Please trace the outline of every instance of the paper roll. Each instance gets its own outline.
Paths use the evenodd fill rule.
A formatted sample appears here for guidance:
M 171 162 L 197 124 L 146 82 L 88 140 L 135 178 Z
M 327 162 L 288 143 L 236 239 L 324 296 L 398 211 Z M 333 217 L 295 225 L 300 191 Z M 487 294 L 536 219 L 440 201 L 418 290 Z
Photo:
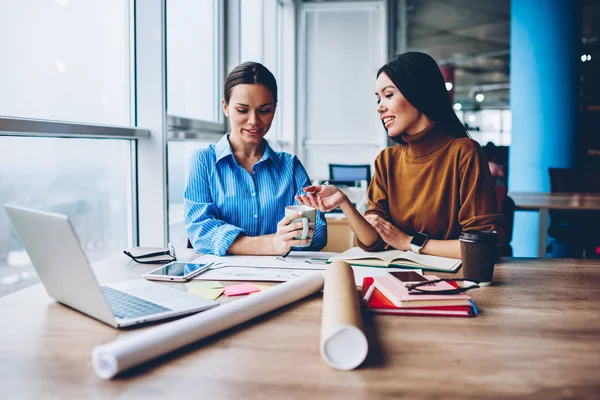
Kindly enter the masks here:
M 362 327 L 362 320 L 353 269 L 347 262 L 337 261 L 329 265 L 325 273 L 324 295 L 322 313 L 322 324 L 320 350 L 323 360 L 332 367 L 339 370 L 350 370 L 359 366 L 366 358 L 368 351 L 368 343 Z
M 100 378 L 109 379 L 121 372 L 187 345 L 284 306 L 323 289 L 324 278 L 322 272 L 316 272 L 306 276 L 280 284 L 270 289 L 189 317 L 148 329 L 139 333 L 135 333 L 94 348 L 92 354 L 92 363 L 96 373 Z

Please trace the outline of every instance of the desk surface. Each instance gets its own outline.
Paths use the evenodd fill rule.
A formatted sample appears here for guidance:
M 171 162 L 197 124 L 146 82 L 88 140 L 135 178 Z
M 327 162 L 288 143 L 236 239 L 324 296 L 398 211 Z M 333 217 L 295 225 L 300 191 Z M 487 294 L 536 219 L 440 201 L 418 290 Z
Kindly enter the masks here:
M 335 399 L 362 398 L 544 398 L 595 398 L 600 391 L 600 263 L 588 260 L 509 259 L 497 266 L 495 284 L 472 292 L 481 314 L 473 319 L 364 315 L 370 350 L 365 364 L 353 372 L 340 372 L 330 369 L 321 359 L 318 348 L 320 331 L 321 295 L 316 295 L 136 369 L 113 382 L 96 378 L 91 365 L 91 351 L 95 346 L 133 331 L 120 332 L 52 301 L 38 285 L 0 299 L 0 397 L 7 398 L 121 398 L 125 399 L 182 398 L 246 399 L 319 398 Z M 147 268 L 127 260 L 125 256 L 116 256 L 94 266 L 101 282 L 136 277 Z
M 600 193 L 560 193 L 538 192 L 511 192 L 508 194 L 515 202 L 516 210 L 537 210 L 541 209 L 558 210 L 600 210 Z

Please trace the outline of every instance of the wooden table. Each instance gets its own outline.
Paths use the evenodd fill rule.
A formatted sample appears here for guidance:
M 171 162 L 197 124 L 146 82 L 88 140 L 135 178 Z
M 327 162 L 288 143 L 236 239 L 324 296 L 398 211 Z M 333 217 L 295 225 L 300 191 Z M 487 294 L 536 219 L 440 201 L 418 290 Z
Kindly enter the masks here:
M 515 192 L 511 192 L 508 194 L 515 202 L 515 210 L 535 211 L 539 211 L 538 232 L 538 240 L 537 253 L 538 257 L 542 258 L 546 256 L 548 221 L 549 210 L 577 210 L 600 211 L 600 193 L 557 193 L 539 192 L 535 193 Z
M 326 399 L 429 398 L 487 399 L 512 398 L 598 398 L 600 394 L 600 263 L 589 260 L 508 259 L 496 268 L 495 285 L 472 292 L 481 314 L 473 319 L 364 315 L 370 350 L 365 365 L 351 372 L 334 371 L 323 362 L 319 353 L 321 295 L 316 295 L 131 371 L 115 380 L 105 381 L 95 376 L 91 364 L 91 351 L 95 346 L 138 330 L 120 332 L 52 301 L 38 285 L 0 299 L 0 399 L 109 399 L 251 399 L 322 398 Z M 104 282 L 138 276 L 148 268 L 134 263 L 123 256 L 116 256 L 95 266 L 100 280 Z M 182 289 L 183 284 L 169 283 Z

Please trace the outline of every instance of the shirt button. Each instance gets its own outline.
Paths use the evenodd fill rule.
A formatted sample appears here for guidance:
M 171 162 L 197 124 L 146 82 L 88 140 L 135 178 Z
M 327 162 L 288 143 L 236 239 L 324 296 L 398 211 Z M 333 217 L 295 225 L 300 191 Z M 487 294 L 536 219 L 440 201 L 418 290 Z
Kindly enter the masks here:
M 258 215 L 256 214 L 254 214 L 254 218 L 258 218 Z
M 257 173 L 254 171 L 252 171 L 252 174 L 255 175 Z
M 252 196 L 255 196 L 256 194 L 257 193 L 252 193 Z

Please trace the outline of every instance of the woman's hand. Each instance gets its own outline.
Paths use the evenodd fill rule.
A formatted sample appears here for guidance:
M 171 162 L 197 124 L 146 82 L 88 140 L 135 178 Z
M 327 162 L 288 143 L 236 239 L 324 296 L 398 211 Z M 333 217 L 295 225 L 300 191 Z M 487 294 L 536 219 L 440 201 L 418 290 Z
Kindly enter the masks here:
M 411 237 L 399 229 L 394 225 L 380 216 L 375 214 L 370 214 L 364 217 L 376 230 L 377 232 L 386 243 L 392 247 L 399 250 L 410 250 L 410 243 Z
M 347 199 L 346 195 L 333 185 L 314 185 L 302 189 L 308 194 L 299 196 L 295 196 L 296 200 L 301 204 L 309 206 L 318 209 L 323 212 L 327 212 L 339 206 L 348 200 Z
M 291 223 L 291 221 L 297 218 L 301 218 L 304 213 L 300 210 L 296 216 L 285 217 L 278 222 L 276 234 L 272 236 L 271 243 L 273 250 L 273 254 L 284 254 L 291 250 L 291 247 L 296 246 L 305 245 L 309 243 L 309 238 L 302 240 L 295 240 L 294 237 L 301 237 L 304 223 L 300 222 Z M 309 233 L 314 233 L 314 222 L 309 225 Z

